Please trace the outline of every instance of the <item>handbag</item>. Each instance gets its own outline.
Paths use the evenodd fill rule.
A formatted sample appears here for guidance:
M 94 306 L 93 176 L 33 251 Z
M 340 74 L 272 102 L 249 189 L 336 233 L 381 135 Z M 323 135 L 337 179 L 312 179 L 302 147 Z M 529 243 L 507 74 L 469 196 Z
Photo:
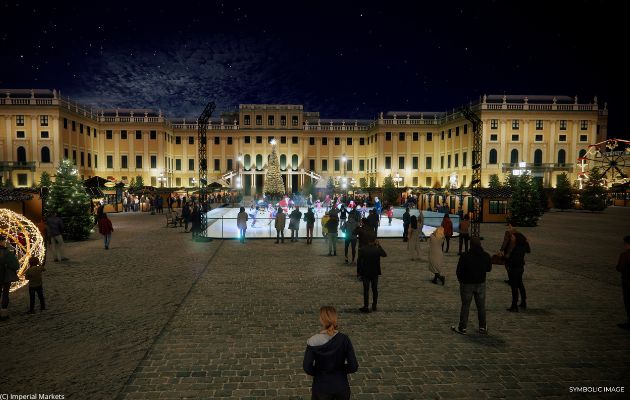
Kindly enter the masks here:
M 505 256 L 501 253 L 497 253 L 491 256 L 491 262 L 492 264 L 501 265 L 505 265 L 506 260 Z

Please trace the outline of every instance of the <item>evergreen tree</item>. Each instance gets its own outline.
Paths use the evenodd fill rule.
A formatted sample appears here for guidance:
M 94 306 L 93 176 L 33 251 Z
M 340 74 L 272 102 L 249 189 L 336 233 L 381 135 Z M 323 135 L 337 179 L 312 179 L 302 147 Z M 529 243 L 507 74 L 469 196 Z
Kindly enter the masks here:
M 368 182 L 367 178 L 363 177 L 359 179 L 359 184 L 360 188 L 365 189 L 368 187 Z
M 512 174 L 507 173 L 505 177 L 504 183 L 502 187 L 507 188 L 512 188 L 517 185 L 518 180 L 517 176 Z
M 90 213 L 90 199 L 86 192 L 82 182 L 77 175 L 77 170 L 71 160 L 63 160 L 58 168 L 55 181 L 51 186 L 47 202 L 47 212 L 56 212 L 58 216 L 62 218 L 64 222 L 64 237 L 69 239 L 82 240 L 88 237 L 93 225 L 93 219 Z
M 52 184 L 52 182 L 50 174 L 47 172 L 45 171 L 41 173 L 39 187 L 42 188 L 50 188 Z
M 398 196 L 398 191 L 394 183 L 392 175 L 388 175 L 390 176 L 384 178 L 382 189 L 383 189 L 383 196 L 385 204 L 389 204 L 393 205 L 397 204 Z
M 488 187 L 492 189 L 498 189 L 502 187 L 502 185 L 497 174 L 491 174 L 489 178 L 489 183 Z
M 315 196 L 316 190 L 315 184 L 312 182 L 308 182 L 303 185 L 303 186 L 301 191 L 303 196 L 305 199 L 309 197 L 309 195 L 311 195 Z
M 538 193 L 538 189 L 536 185 L 529 174 L 524 174 L 519 176 L 515 176 L 511 181 L 511 187 L 512 193 L 509 204 L 509 214 L 507 221 L 516 226 L 536 226 L 538 218 L 540 217 L 540 202 Z
M 264 184 L 264 193 L 273 197 L 282 196 L 285 192 L 285 188 L 284 183 L 282 177 L 280 173 L 279 163 L 277 153 L 277 147 L 275 141 L 272 144 L 272 151 L 268 161 L 268 164 Z
M 583 209 L 591 211 L 603 211 L 607 206 L 606 201 L 607 191 L 603 184 L 604 182 L 603 177 L 598 168 L 593 168 L 590 172 L 588 178 L 585 183 L 581 194 L 580 201 Z
M 334 181 L 332 177 L 329 177 L 327 182 L 326 189 L 326 194 L 331 196 L 332 197 L 334 195 L 335 187 Z
M 135 183 L 135 187 L 137 190 L 141 190 L 145 185 L 143 178 L 140 174 L 136 178 Z
M 129 190 L 134 191 L 136 186 L 135 179 L 133 176 L 129 182 L 128 187 L 129 185 Z
M 376 188 L 376 178 L 374 177 L 370 177 L 369 180 L 369 184 L 368 189 L 370 189 L 372 190 Z
M 557 185 L 553 193 L 552 200 L 555 208 L 562 210 L 568 209 L 572 207 L 573 203 L 573 195 L 571 186 L 570 182 L 566 173 L 563 173 L 558 176 L 558 180 Z
M 539 210 L 541 215 L 546 212 L 549 208 L 548 203 L 548 192 L 545 190 L 542 177 L 534 177 L 533 182 L 536 189 L 539 200 Z

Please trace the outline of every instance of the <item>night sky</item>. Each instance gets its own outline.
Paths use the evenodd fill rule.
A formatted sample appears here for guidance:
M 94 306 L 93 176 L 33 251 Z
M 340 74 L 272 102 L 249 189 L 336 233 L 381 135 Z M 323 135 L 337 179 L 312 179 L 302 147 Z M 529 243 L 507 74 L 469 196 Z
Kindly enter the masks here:
M 320 111 L 323 118 L 375 118 L 380 110 L 442 111 L 477 99 L 485 93 L 577 95 L 581 102 L 591 102 L 595 94 L 602 104 L 607 100 L 610 113 L 609 136 L 628 137 L 628 131 L 622 124 L 629 97 L 621 89 L 629 86 L 622 59 L 628 48 L 621 34 L 628 28 L 619 2 L 606 1 L 486 2 L 390 2 L 258 1 L 249 3 L 236 1 L 118 2 L 36 2 L 0 0 L 0 88 L 58 88 L 62 94 L 98 107 L 160 108 L 167 116 L 196 118 L 209 98 L 216 102 L 219 110 L 235 110 L 239 103 L 278 103 L 303 104 L 306 110 Z

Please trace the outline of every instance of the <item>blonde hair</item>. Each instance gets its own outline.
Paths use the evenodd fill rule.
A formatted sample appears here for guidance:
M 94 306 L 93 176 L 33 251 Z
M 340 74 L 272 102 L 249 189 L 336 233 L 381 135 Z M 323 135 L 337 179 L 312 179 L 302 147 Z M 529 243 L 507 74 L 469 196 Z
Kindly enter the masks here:
M 435 237 L 438 239 L 443 239 L 445 236 L 444 232 L 444 228 L 442 227 L 438 227 L 435 231 Z
M 337 320 L 338 318 L 336 309 L 332 306 L 322 306 L 320 309 L 320 320 L 324 328 L 327 332 L 329 336 L 333 335 L 335 330 L 337 330 L 338 325 Z

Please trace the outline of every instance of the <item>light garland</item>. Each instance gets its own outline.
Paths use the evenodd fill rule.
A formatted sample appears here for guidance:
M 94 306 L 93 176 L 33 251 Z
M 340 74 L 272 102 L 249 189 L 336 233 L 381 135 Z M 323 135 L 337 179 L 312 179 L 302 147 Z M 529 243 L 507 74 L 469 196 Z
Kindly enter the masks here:
M 10 293 L 22 287 L 29 282 L 23 277 L 29 266 L 29 261 L 31 257 L 36 257 L 42 263 L 45 258 L 45 251 L 44 240 L 37 226 L 31 221 L 22 215 L 6 209 L 0 209 L 0 235 L 6 236 L 8 247 L 14 250 L 16 256 L 19 262 L 19 268 L 17 272 L 19 280 L 11 284 Z

